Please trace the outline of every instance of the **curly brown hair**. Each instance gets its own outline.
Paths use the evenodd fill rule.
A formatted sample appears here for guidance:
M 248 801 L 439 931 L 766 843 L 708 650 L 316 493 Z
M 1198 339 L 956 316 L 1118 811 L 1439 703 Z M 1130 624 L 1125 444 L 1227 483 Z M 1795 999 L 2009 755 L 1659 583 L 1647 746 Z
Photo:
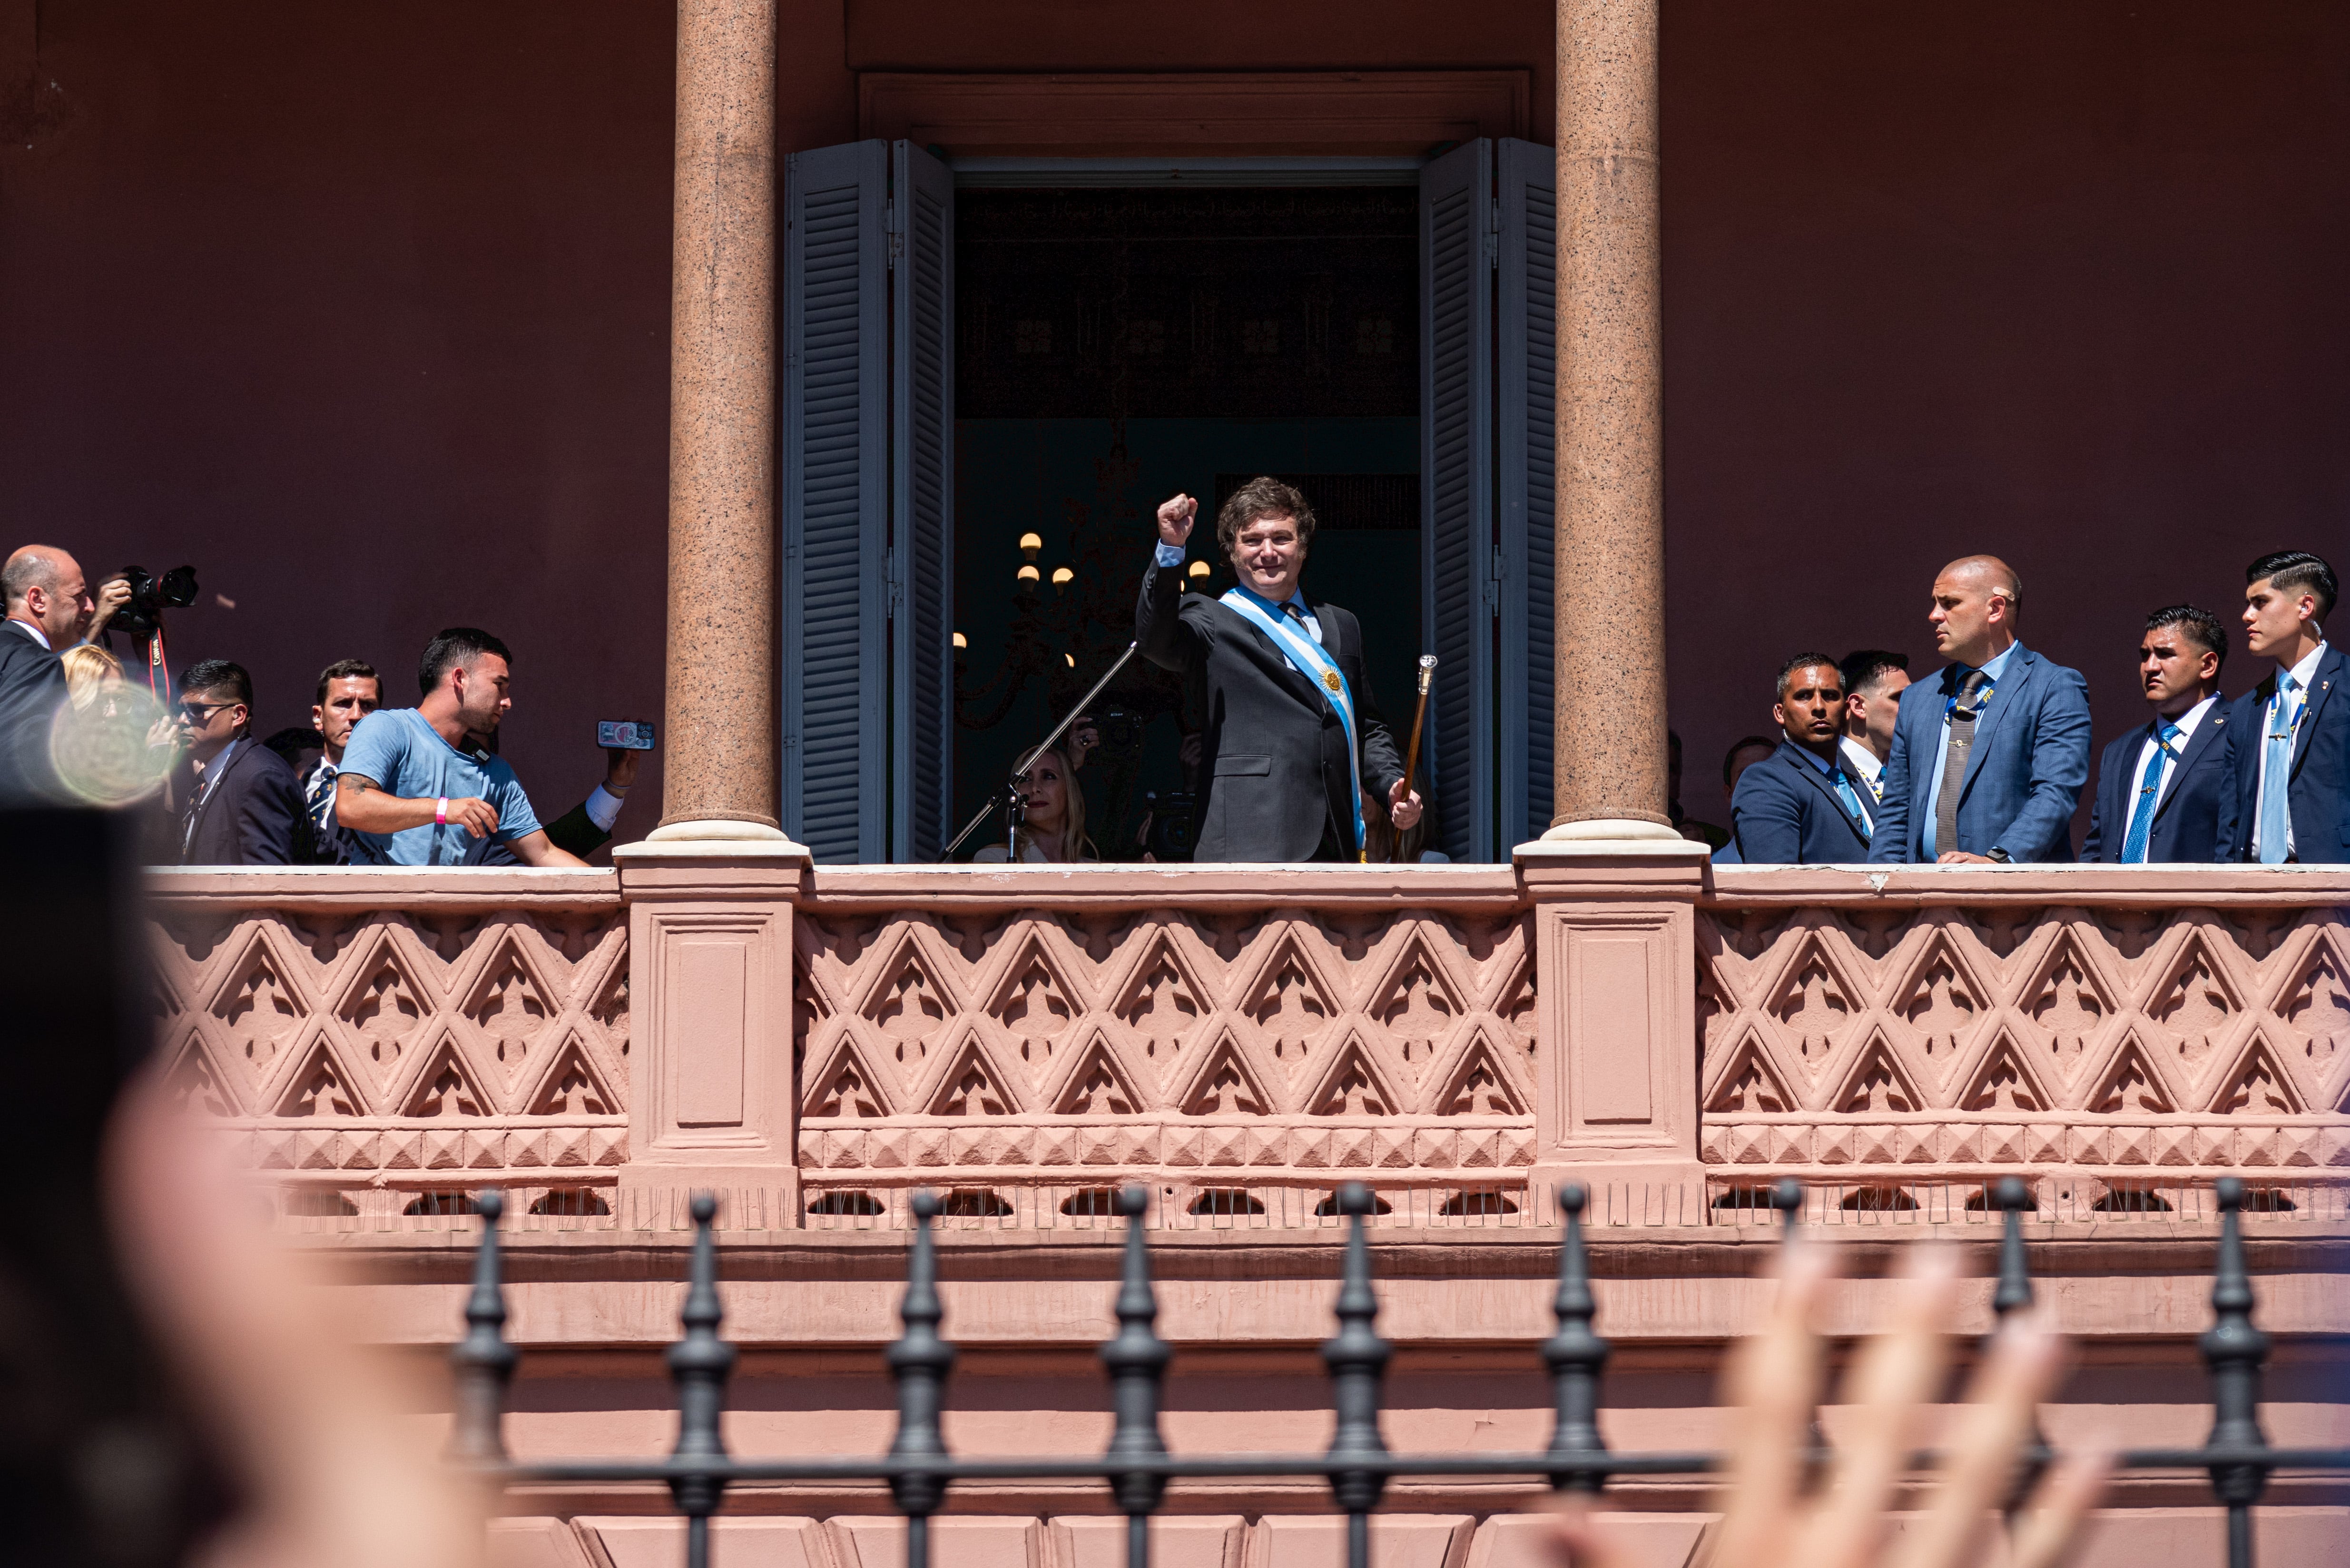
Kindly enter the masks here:
M 1301 548 L 1310 547 L 1316 522 L 1305 497 L 1295 488 L 1270 476 L 1258 476 L 1235 490 L 1222 505 L 1217 515 L 1217 535 L 1222 554 L 1230 558 L 1239 533 L 1252 523 L 1266 517 L 1286 516 L 1295 522 Z

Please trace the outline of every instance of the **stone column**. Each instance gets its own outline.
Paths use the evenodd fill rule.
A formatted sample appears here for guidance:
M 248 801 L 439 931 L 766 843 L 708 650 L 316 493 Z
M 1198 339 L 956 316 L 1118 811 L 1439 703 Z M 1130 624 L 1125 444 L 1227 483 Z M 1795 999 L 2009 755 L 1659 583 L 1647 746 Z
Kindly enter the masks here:
M 809 858 L 778 825 L 775 59 L 775 0 L 678 0 L 668 633 L 663 819 L 646 842 L 617 846 L 613 857 L 629 913 L 631 1026 L 629 1161 L 620 1174 L 623 1227 L 678 1225 L 692 1190 L 716 1190 L 723 1226 L 775 1228 L 797 1225 L 796 1082 L 793 1056 L 792 919 Z
M 1555 817 L 1547 840 L 1621 841 L 1673 837 L 1667 812 L 1667 762 L 1658 110 L 1658 0 L 1559 0 L 1557 10 L 1557 293 Z
M 1555 819 L 1541 842 L 1518 846 L 1516 861 L 1534 906 L 1538 992 L 1535 1184 L 1572 1179 L 1592 1186 L 1596 1212 L 1638 1223 L 1701 1223 L 1707 1186 L 1699 1158 L 1693 911 L 1703 886 L 1705 846 L 1679 838 L 1668 818 L 1658 124 L 1658 0 L 1558 0 L 1557 295 Z
M 664 811 L 652 839 L 783 840 L 778 816 L 775 281 L 775 0 L 678 0 Z

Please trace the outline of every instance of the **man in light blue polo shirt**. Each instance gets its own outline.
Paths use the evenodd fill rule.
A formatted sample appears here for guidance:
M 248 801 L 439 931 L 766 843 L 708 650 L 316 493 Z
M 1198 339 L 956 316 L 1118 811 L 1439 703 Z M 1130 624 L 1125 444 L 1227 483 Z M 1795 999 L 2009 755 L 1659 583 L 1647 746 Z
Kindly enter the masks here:
M 510 707 L 510 654 L 501 640 L 475 628 L 442 630 L 429 645 L 419 668 L 422 701 L 415 710 L 380 709 L 363 719 L 350 734 L 337 781 L 336 813 L 352 842 L 352 864 L 441 867 L 478 865 L 494 844 L 506 844 L 520 860 L 536 867 L 582 866 L 584 862 L 550 844 L 510 765 L 484 748 Z

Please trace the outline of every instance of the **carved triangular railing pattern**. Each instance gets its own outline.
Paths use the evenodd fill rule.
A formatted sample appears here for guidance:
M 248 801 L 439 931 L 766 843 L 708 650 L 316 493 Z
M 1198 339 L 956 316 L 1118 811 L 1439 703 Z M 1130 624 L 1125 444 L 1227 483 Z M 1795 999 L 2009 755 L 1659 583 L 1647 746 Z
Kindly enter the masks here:
M 250 909 L 232 916 L 166 907 L 158 920 L 152 976 L 169 1080 L 178 1097 L 219 1117 L 239 1138 L 250 1165 L 364 1198 L 395 1214 L 419 1187 L 462 1189 L 488 1182 L 604 1183 L 627 1157 L 625 1101 L 629 1067 L 626 921 L 616 898 L 608 911 L 418 915 L 381 909 L 336 917 Z
M 1814 907 L 1701 909 L 1698 928 L 1705 1160 L 1718 1165 L 1880 1171 L 2074 1168 L 2089 1176 L 2191 1168 L 2350 1171 L 2350 926 L 2334 909 L 1935 909 L 1910 911 Z
M 1410 1179 L 1522 1183 L 1534 1141 L 1533 976 L 1525 914 L 1481 920 L 1415 909 L 1347 920 L 1294 908 L 1232 917 L 1152 908 L 1101 918 L 1029 912 L 956 921 L 920 912 L 844 920 L 806 906 L 796 924 L 804 1093 L 801 1165 L 816 1182 L 902 1181 L 947 1167 L 973 1182 L 1081 1179 L 1079 1172 L 1228 1168 L 1250 1180 L 1327 1180 L 1332 1170 L 1382 1171 Z

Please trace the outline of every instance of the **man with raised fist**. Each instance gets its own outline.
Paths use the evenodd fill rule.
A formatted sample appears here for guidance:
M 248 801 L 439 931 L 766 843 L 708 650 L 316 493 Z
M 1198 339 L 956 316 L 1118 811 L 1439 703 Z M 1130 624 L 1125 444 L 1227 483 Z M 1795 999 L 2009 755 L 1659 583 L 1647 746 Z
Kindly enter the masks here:
M 1199 511 L 1196 498 L 1179 493 L 1157 511 L 1158 549 L 1142 584 L 1136 635 L 1145 658 L 1181 675 L 1206 720 L 1200 771 L 1196 862 L 1360 861 L 1365 839 L 1360 806 L 1364 788 L 1376 790 L 1398 831 L 1418 822 L 1423 804 L 1408 787 L 1395 744 L 1378 715 L 1365 670 L 1361 626 L 1348 610 L 1304 597 L 1299 585 L 1315 526 L 1313 511 L 1298 490 L 1262 476 L 1236 490 L 1219 511 L 1216 538 L 1239 576 L 1238 586 L 1219 597 L 1182 592 L 1186 546 Z

